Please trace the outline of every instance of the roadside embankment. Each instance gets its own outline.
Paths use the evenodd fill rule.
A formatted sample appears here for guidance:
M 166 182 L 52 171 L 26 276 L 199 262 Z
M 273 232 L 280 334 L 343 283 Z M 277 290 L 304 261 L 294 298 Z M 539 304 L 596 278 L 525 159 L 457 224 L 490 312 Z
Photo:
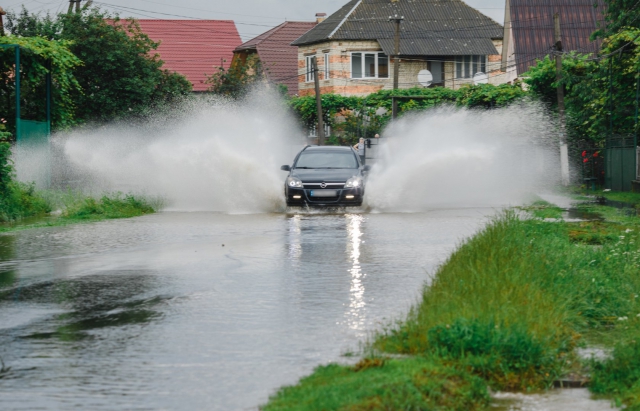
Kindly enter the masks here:
M 541 201 L 527 210 L 532 218 L 522 217 L 512 210 L 498 216 L 478 234 L 461 245 L 439 269 L 423 291 L 421 300 L 409 313 L 406 319 L 383 330 L 371 341 L 369 353 L 356 366 L 336 365 L 321 367 L 294 386 L 283 388 L 264 406 L 263 410 L 377 410 L 400 409 L 467 410 L 482 409 L 490 403 L 489 390 L 529 391 L 546 389 L 568 375 L 589 379 L 592 392 L 614 399 L 618 405 L 625 404 L 631 409 L 640 409 L 640 218 L 611 208 L 595 205 L 586 206 L 585 212 L 602 212 L 602 221 L 563 221 L 563 210 Z M 599 360 L 579 358 L 574 348 L 594 345 L 612 349 L 611 357 Z
M 71 224 L 83 221 L 92 221 L 105 219 L 133 217 L 155 212 L 162 203 L 158 200 L 151 201 L 143 197 L 130 194 L 114 193 L 106 193 L 98 198 L 81 192 L 53 190 L 37 190 L 34 184 L 26 184 L 15 179 L 15 173 L 11 158 L 11 147 L 9 143 L 0 141 L 0 232 L 15 231 L 29 228 Z
M 34 199 L 17 204 L 14 212 L 1 219 L 0 232 L 17 231 L 32 228 L 58 226 L 109 219 L 137 217 L 143 215 L 153 213 L 162 206 L 160 200 L 150 200 L 144 197 L 131 194 L 115 193 L 106 193 L 98 197 L 78 192 L 65 192 L 53 190 L 39 191 L 34 190 L 32 186 L 21 185 L 20 189 L 30 190 L 32 193 L 22 193 L 22 198 Z M 22 205 L 36 203 L 39 207 L 26 207 Z

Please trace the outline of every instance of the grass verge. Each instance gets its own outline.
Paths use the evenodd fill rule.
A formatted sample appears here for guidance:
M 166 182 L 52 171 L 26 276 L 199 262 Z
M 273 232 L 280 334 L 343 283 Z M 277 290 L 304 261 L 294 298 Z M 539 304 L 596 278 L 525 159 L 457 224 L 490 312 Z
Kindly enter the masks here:
M 30 228 L 63 225 L 81 221 L 92 221 L 104 219 L 133 217 L 154 212 L 162 204 L 158 201 L 152 202 L 144 198 L 130 194 L 115 193 L 107 194 L 97 198 L 80 193 L 55 191 L 57 190 L 37 191 L 34 184 L 26 184 L 16 180 L 15 171 L 13 166 L 11 145 L 7 142 L 0 139 L 0 232 L 15 231 Z M 49 213 L 55 209 L 62 210 L 60 216 L 50 217 Z
M 105 194 L 98 198 L 77 192 L 64 192 L 53 190 L 33 192 L 42 206 L 37 213 L 25 213 L 23 208 L 20 215 L 0 225 L 0 232 L 20 231 L 25 229 L 58 226 L 109 219 L 136 217 L 154 212 L 163 206 L 160 200 L 150 200 L 145 197 L 116 192 Z M 57 209 L 61 211 L 53 215 L 47 214 L 53 209 Z
M 461 245 L 439 269 L 430 285 L 424 288 L 421 301 L 411 310 L 406 319 L 381 331 L 370 344 L 377 355 L 404 354 L 406 364 L 429 362 L 458 374 L 441 373 L 431 378 L 434 384 L 453 384 L 461 378 L 479 378 L 493 389 L 527 391 L 549 388 L 555 380 L 584 366 L 574 353 L 574 347 L 587 345 L 592 339 L 617 342 L 611 360 L 589 363 L 592 375 L 592 391 L 613 398 L 632 409 L 640 408 L 640 218 L 615 213 L 607 207 L 593 206 L 595 211 L 603 211 L 614 220 L 579 222 L 549 221 L 548 209 L 556 211 L 554 205 L 538 204 L 546 213 L 533 212 L 535 218 L 521 219 L 513 212 L 505 212 L 475 236 Z M 349 409 L 385 410 L 390 409 L 438 409 L 411 403 L 411 407 L 401 407 L 402 389 L 392 389 L 399 398 L 382 400 L 377 390 L 360 390 L 357 399 L 341 386 L 372 385 L 368 378 L 343 366 L 333 366 L 331 375 L 322 367 L 298 385 L 281 390 L 264 406 L 265 410 L 287 409 L 292 410 Z M 486 393 L 479 390 L 440 392 L 422 391 L 423 401 L 435 401 L 442 396 L 462 396 L 479 407 Z M 377 386 L 385 387 L 395 381 L 393 368 L 381 367 L 376 370 Z

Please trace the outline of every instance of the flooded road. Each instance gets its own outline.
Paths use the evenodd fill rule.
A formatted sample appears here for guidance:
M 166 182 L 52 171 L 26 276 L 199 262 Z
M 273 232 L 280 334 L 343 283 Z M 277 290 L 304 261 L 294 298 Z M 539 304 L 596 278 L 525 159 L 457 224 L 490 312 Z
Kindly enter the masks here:
M 282 385 L 294 383 L 321 363 L 344 360 L 344 353 L 358 350 L 358 344 L 391 319 L 400 317 L 417 298 L 423 284 L 460 241 L 478 230 L 495 211 L 487 209 L 436 210 L 418 214 L 363 214 L 299 215 L 271 214 L 235 215 L 208 213 L 162 213 L 129 220 L 118 220 L 64 227 L 28 230 L 0 236 L 0 356 L 9 369 L 0 380 L 0 401 L 3 410 L 64 409 L 147 409 L 232 410 L 255 409 Z

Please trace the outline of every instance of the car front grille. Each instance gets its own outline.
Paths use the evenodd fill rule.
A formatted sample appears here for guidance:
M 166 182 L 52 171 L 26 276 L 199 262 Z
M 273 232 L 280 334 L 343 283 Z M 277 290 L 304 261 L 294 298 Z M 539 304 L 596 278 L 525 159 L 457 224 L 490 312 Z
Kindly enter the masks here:
M 306 189 L 340 189 L 344 188 L 345 183 L 344 182 L 338 183 L 339 182 L 335 182 L 331 183 L 325 183 L 327 187 L 321 187 L 321 183 L 303 183 L 303 187 Z

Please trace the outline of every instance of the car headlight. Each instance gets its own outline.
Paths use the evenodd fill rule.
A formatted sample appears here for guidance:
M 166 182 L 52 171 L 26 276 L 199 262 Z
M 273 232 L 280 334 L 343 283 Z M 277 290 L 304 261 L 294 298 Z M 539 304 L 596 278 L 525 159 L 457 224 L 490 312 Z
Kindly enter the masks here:
M 296 188 L 300 188 L 303 187 L 301 180 L 298 179 L 294 177 L 288 177 L 287 180 L 287 185 L 290 187 Z
M 344 187 L 347 188 L 357 188 L 361 186 L 362 186 L 362 179 L 359 177 L 353 177 L 349 179 L 346 182 Z

